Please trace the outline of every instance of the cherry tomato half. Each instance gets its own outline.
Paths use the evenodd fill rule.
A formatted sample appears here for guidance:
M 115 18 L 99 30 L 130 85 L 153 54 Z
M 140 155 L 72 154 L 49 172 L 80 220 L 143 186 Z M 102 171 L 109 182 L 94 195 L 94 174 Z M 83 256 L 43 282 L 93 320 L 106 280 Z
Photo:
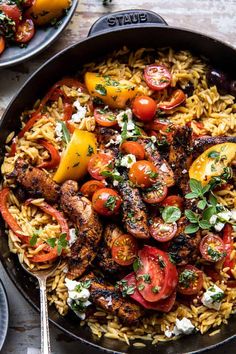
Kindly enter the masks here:
M 201 240 L 200 247 L 200 251 L 202 255 L 202 257 L 208 261 L 213 262 L 217 262 L 223 258 L 224 258 L 226 254 L 225 251 L 225 247 L 223 241 L 219 236 L 211 234 L 212 235 L 207 235 Z
M 226 255 L 223 266 L 224 268 L 229 267 L 229 269 L 227 273 L 232 276 L 232 272 L 231 272 L 234 268 L 236 264 L 236 260 L 235 257 L 231 259 L 231 254 L 234 249 L 234 245 L 233 228 L 231 224 L 226 224 L 223 230 L 223 243 L 224 241 Z
M 112 252 L 112 257 L 115 262 L 120 265 L 125 266 L 131 265 L 134 261 L 136 257 L 138 252 L 138 248 L 136 239 L 131 235 L 127 234 L 122 234 L 122 235 L 115 239 L 112 245 L 111 254 Z
M 5 40 L 3 36 L 0 36 L 0 55 L 5 49 Z
M 177 226 L 176 222 L 172 223 L 165 223 L 162 219 L 158 217 L 154 217 L 153 219 L 152 217 L 152 222 L 149 228 L 150 233 L 152 237 L 156 240 L 160 242 L 166 242 L 172 239 L 175 235 L 177 231 Z
M 157 103 L 151 97 L 147 96 L 137 96 L 134 100 L 132 105 L 132 109 L 133 113 L 139 120 L 144 121 L 149 121 L 153 119 L 156 113 L 157 109 Z
M 123 143 L 122 144 L 120 147 L 120 151 L 124 154 L 131 154 L 135 155 L 136 159 L 139 160 L 143 160 L 145 156 L 145 152 L 144 147 L 140 144 L 136 142 L 132 141 L 127 141 Z
M 176 107 L 185 101 L 186 97 L 184 93 L 181 89 L 178 89 L 174 91 L 173 92 L 169 98 L 169 100 L 168 101 L 164 101 L 157 104 L 157 106 L 159 109 L 166 110 L 170 110 Z
M 142 188 L 149 187 L 156 182 L 157 176 L 158 178 L 158 173 L 157 169 L 154 164 L 148 161 L 144 160 L 140 160 L 140 161 L 135 162 L 131 167 L 129 171 L 129 178 L 130 180 L 134 185 Z
M 167 253 L 156 248 L 149 246 L 145 245 L 141 251 L 140 250 L 138 254 L 140 261 L 140 266 L 136 273 L 137 288 L 140 293 L 144 299 L 150 302 L 155 302 L 164 299 L 168 298 L 174 290 L 177 284 L 178 276 L 176 268 L 174 264 L 170 261 Z
M 131 298 L 136 301 L 142 306 L 147 309 L 154 310 L 165 313 L 168 313 L 172 308 L 175 302 L 176 298 L 176 291 L 173 291 L 173 292 L 168 298 L 154 302 L 149 302 L 144 299 L 137 289 L 137 287 L 135 273 L 129 273 L 123 280 L 123 281 L 127 281 L 127 286 L 130 287 L 130 286 L 134 287 L 134 293 L 130 295 Z
M 160 204 L 162 204 L 160 205 L 164 207 L 171 206 L 175 206 L 182 210 L 183 210 L 184 201 L 183 198 L 177 195 L 170 195 L 164 199 Z
M 153 204 L 159 203 L 164 200 L 167 194 L 168 190 L 167 186 L 161 183 L 159 183 L 157 184 L 152 186 L 146 189 L 142 192 L 142 198 L 146 203 Z
M 192 265 L 186 265 L 185 267 L 180 269 L 179 272 L 178 284 L 177 289 L 178 292 L 184 295 L 193 295 L 198 294 L 201 289 L 203 285 L 203 274 L 201 270 Z
M 99 154 L 94 154 L 91 158 L 88 163 L 88 171 L 91 176 L 95 179 L 99 180 L 103 180 L 106 176 L 106 172 L 108 173 L 112 171 L 114 166 L 114 163 L 113 158 L 111 155 L 102 153 L 97 153 Z
M 95 211 L 99 214 L 105 216 L 110 216 L 116 214 L 119 210 L 122 201 L 120 197 L 116 191 L 110 188 L 101 188 L 94 193 L 92 199 L 92 204 Z
M 94 193 L 98 190 L 105 187 L 105 185 L 104 181 L 92 180 L 90 180 L 86 182 L 81 186 L 80 192 L 84 195 L 90 199 L 91 199 Z
M 21 43 L 26 43 L 30 41 L 34 35 L 35 33 L 35 29 L 33 21 L 30 19 L 26 19 L 22 21 L 21 21 L 17 27 L 15 35 L 15 38 L 16 42 Z
M 16 26 L 18 25 L 21 19 L 22 14 L 20 9 L 17 5 L 11 4 L 2 3 L 1 5 L 0 3 L 0 11 L 1 11 L 9 18 L 15 22 Z
M 162 90 L 170 85 L 171 81 L 171 74 L 167 68 L 163 65 L 152 64 L 147 66 L 146 67 L 144 71 L 144 78 L 148 86 L 153 90 Z
M 94 117 L 97 123 L 102 126 L 109 127 L 113 126 L 117 124 L 116 115 L 114 111 L 111 111 L 111 110 L 104 107 L 102 108 L 95 108 L 94 111 Z

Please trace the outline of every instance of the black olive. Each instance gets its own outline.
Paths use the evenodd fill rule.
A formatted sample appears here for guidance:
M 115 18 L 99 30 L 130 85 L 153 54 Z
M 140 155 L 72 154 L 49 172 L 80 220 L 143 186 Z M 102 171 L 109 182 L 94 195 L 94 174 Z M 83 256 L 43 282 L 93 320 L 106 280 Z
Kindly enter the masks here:
M 182 89 L 187 96 L 190 97 L 192 96 L 194 91 L 194 87 L 192 83 L 190 82 L 184 87 L 186 88 L 182 88 Z
M 225 73 L 222 72 L 222 71 L 211 68 L 206 75 L 209 86 L 216 86 L 220 94 L 224 94 L 229 93 L 230 89 L 230 81 Z

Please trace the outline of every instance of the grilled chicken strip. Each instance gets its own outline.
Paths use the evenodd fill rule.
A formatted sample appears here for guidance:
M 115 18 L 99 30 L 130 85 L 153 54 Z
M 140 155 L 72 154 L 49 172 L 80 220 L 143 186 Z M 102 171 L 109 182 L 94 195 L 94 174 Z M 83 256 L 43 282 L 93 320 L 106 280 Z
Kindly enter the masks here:
M 55 202 L 58 200 L 60 191 L 60 186 L 49 177 L 45 172 L 38 168 L 32 166 L 23 160 L 18 158 L 15 163 L 15 167 L 14 174 L 16 175 L 16 179 L 19 184 L 31 195 L 35 197 L 43 197 L 49 202 Z
M 184 229 L 188 223 L 185 217 L 183 217 L 177 222 L 178 226 L 178 229 L 175 237 L 171 240 L 168 248 L 168 252 L 178 266 L 182 266 L 193 262 L 196 258 L 198 254 L 199 244 L 201 240 L 201 236 L 199 231 L 195 233 L 189 235 L 184 232 Z
M 118 185 L 117 189 L 118 188 L 122 198 L 123 203 L 122 204 L 123 218 L 122 220 L 126 229 L 128 233 L 132 234 L 136 238 L 146 239 L 150 237 L 148 226 L 148 218 L 145 204 L 142 200 L 139 190 L 130 186 L 129 181 L 126 180 Z
M 96 257 L 98 266 L 102 269 L 105 274 L 112 275 L 119 275 L 123 272 L 123 267 L 119 265 L 113 260 L 111 252 L 111 248 L 113 243 L 115 239 L 124 233 L 117 225 L 113 224 L 108 224 L 105 228 L 103 233 L 104 243 L 102 247 L 101 246 Z
M 188 127 L 184 126 L 184 127 L 176 127 L 173 135 L 173 139 L 172 143 L 170 147 L 169 158 L 169 162 L 174 172 L 174 176 L 177 186 L 178 184 L 184 193 L 187 189 L 187 187 L 189 178 L 188 171 L 191 165 L 192 161 L 192 129 Z
M 209 136 L 204 136 L 199 138 L 198 138 L 193 141 L 193 150 L 194 158 L 198 157 L 198 155 L 205 151 L 207 149 L 214 145 L 219 144 L 225 143 L 227 142 L 236 143 L 236 137 L 234 136 L 219 136 L 215 137 Z
M 129 325 L 137 323 L 139 319 L 142 315 L 142 311 L 139 306 L 128 299 L 122 297 L 121 293 L 112 285 L 106 284 L 103 279 L 96 277 L 92 272 L 90 274 L 82 278 L 81 281 L 91 280 L 90 293 L 90 297 L 92 302 L 109 313 L 111 313 L 117 316 L 125 323 Z
M 78 185 L 76 181 L 68 180 L 61 186 L 61 195 L 60 204 L 62 209 L 77 226 L 78 230 L 78 236 L 76 241 L 71 248 L 71 253 L 69 261 L 69 271 L 67 276 L 71 279 L 74 279 L 82 275 L 94 259 L 96 255 L 98 245 L 101 239 L 102 233 L 102 225 L 97 214 L 93 209 L 90 201 L 86 197 L 77 195 L 78 189 Z
M 168 187 L 175 185 L 174 174 L 170 166 L 166 160 L 161 156 L 156 147 L 157 146 L 154 147 L 152 141 L 151 143 L 149 139 L 143 139 L 139 138 L 138 141 L 144 148 L 145 150 L 145 158 L 149 161 L 153 163 L 158 169 L 158 176 L 167 186 Z

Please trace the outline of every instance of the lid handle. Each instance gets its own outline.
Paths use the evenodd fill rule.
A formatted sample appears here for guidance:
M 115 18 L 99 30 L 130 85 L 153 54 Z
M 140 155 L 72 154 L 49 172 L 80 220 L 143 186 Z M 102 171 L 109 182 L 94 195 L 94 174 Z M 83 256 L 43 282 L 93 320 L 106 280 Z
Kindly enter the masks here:
M 152 11 L 146 10 L 136 9 L 138 10 L 127 10 L 110 13 L 103 16 L 98 19 L 92 26 L 89 31 L 88 36 L 94 35 L 100 32 L 109 32 L 116 29 L 120 28 L 140 27 L 146 24 L 158 24 L 161 26 L 166 26 L 168 25 L 164 19 L 159 15 Z

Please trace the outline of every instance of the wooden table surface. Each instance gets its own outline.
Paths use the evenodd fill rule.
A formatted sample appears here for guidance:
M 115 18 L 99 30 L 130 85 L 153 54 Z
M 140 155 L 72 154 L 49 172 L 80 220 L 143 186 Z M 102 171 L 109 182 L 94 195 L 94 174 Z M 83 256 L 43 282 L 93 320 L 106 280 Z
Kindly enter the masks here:
M 60 50 L 86 37 L 90 27 L 97 18 L 102 15 L 109 12 L 127 9 L 141 8 L 153 10 L 159 14 L 166 20 L 169 25 L 184 27 L 199 31 L 229 43 L 236 48 L 236 38 L 235 34 L 236 26 L 235 16 L 236 10 L 236 0 L 180 0 L 176 1 L 168 0 L 115 0 L 108 6 L 104 7 L 101 0 L 80 0 L 77 10 L 70 24 L 53 46 L 49 48 L 40 55 L 23 64 L 4 70 L 0 70 L 0 117 L 10 101 L 18 89 L 34 70 L 39 67 L 42 63 Z M 10 306 L 10 326 L 6 342 L 2 351 L 3 354 L 36 354 L 34 350 L 28 348 L 39 348 L 40 342 L 39 316 L 28 304 L 21 295 L 14 287 L 0 264 L 0 277 L 3 281 L 7 290 Z M 82 344 L 71 339 L 52 326 L 51 327 L 51 335 L 53 352 L 58 354 L 75 353 L 98 353 L 94 349 L 90 349 Z M 225 347 L 208 353 L 221 354 L 229 352 L 235 353 L 234 344 L 223 346 Z

